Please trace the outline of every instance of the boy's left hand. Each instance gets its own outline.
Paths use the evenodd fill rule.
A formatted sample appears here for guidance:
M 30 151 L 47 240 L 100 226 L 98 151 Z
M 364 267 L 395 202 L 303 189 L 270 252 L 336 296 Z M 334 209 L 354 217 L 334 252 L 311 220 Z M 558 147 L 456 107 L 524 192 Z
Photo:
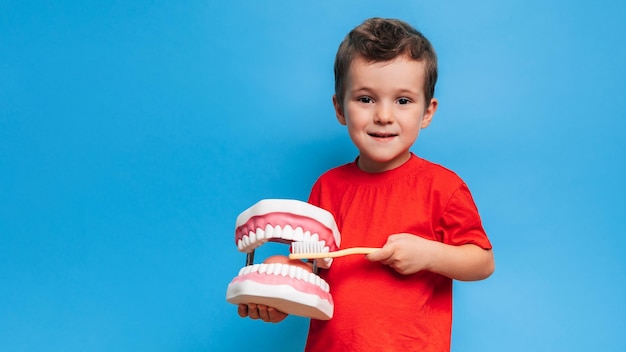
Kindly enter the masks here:
M 366 258 L 372 261 L 378 261 L 391 267 L 399 273 L 406 275 L 415 273 L 424 270 L 428 270 L 437 251 L 438 242 L 432 241 L 412 234 L 404 233 L 394 234 L 389 236 L 385 245 L 379 250 L 367 255 Z

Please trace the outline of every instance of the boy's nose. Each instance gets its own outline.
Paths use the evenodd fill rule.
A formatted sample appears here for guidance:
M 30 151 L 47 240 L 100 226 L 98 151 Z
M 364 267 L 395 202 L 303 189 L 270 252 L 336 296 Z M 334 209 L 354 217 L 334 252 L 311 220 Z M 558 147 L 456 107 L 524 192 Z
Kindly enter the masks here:
M 374 123 L 385 124 L 392 123 L 393 121 L 393 114 L 392 110 L 388 107 L 383 105 L 376 111 L 375 119 Z

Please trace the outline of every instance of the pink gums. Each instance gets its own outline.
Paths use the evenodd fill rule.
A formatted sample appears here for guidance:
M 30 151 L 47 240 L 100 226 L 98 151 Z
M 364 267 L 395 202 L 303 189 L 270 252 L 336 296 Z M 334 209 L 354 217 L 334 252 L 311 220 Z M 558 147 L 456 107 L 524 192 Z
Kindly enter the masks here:
M 329 247 L 331 252 L 337 250 L 334 237 L 332 231 L 327 227 L 316 220 L 310 217 L 284 212 L 274 212 L 261 215 L 253 216 L 244 224 L 236 228 L 235 233 L 235 245 L 244 235 L 248 235 L 251 231 L 255 233 L 258 228 L 264 229 L 269 224 L 274 227 L 279 225 L 283 229 L 287 224 L 294 228 L 298 227 L 302 227 L 304 231 L 309 231 L 313 234 L 316 233 L 320 236 L 319 240 L 324 240 Z M 269 239 L 275 241 L 280 239 Z
M 238 276 L 232 280 L 232 284 L 249 280 L 263 284 L 274 285 L 288 285 L 299 291 L 304 293 L 316 295 L 322 299 L 326 300 L 332 304 L 333 304 L 332 297 L 329 292 L 326 292 L 316 285 L 297 279 L 286 276 L 269 274 L 262 274 L 258 272 L 254 272 L 247 274 Z

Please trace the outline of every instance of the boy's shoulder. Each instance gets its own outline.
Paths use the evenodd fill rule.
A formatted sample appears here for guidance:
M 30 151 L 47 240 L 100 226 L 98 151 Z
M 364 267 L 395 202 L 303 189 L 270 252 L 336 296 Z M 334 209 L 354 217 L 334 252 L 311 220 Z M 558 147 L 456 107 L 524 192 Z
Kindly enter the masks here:
M 422 160 L 424 173 L 429 173 L 439 177 L 462 180 L 457 173 L 450 169 L 440 164 L 436 163 L 430 161 L 416 156 L 416 158 Z

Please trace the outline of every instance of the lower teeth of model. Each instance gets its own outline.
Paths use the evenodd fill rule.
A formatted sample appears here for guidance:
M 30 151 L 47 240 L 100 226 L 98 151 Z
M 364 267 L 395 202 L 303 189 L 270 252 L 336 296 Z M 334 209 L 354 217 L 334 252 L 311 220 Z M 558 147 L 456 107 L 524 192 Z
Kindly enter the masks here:
M 329 292 L 329 285 L 322 279 L 318 276 L 299 267 L 280 263 L 272 263 L 268 264 L 256 264 L 247 266 L 241 269 L 238 276 L 246 275 L 252 273 L 257 272 L 261 274 L 286 276 L 304 281 L 315 285 L 321 288 L 325 292 Z

